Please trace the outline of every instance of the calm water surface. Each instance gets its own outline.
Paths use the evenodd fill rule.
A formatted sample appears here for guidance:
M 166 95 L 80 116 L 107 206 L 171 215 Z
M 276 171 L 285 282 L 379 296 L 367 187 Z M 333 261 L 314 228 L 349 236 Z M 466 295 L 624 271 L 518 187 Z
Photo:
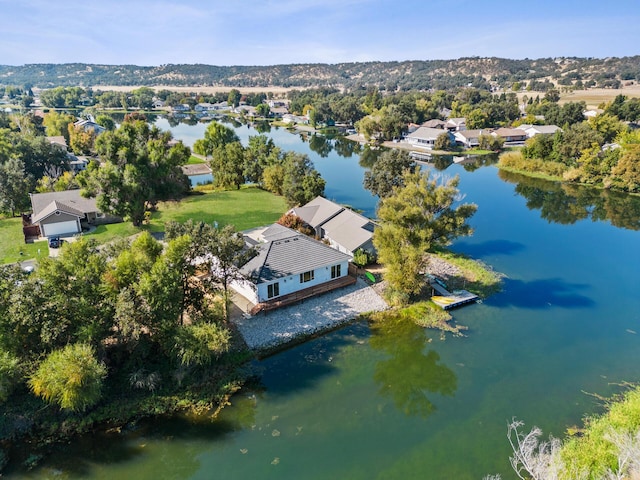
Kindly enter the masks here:
M 88 436 L 61 448 L 35 471 L 13 473 L 14 478 L 49 478 L 339 479 L 479 479 L 490 473 L 501 473 L 504 478 L 515 478 L 509 469 L 506 424 L 514 416 L 557 437 L 587 414 L 600 411 L 590 392 L 607 395 L 616 391 L 612 383 L 640 381 L 640 303 L 638 273 L 640 269 L 640 198 L 554 184 L 501 173 L 494 166 L 473 167 L 454 164 L 444 171 L 445 175 L 461 175 L 460 190 L 480 207 L 472 220 L 475 236 L 457 241 L 452 248 L 482 260 L 507 275 L 503 293 L 454 312 L 455 321 L 470 327 L 467 338 L 451 338 L 407 324 L 391 324 L 377 331 L 360 322 L 256 363 L 263 386 L 236 396 L 217 420 L 177 418 L 151 422 L 122 434 Z M 364 169 L 357 154 L 345 159 L 317 140 L 313 146 L 282 129 L 268 133 L 281 148 L 308 153 L 327 182 L 327 196 L 373 214 L 377 200 L 361 187 Z M 175 136 L 189 144 L 203 136 L 205 125 L 172 127 Z M 244 126 L 236 129 L 243 142 L 258 132 Z M 169 128 L 165 120 L 158 120 L 160 128 Z

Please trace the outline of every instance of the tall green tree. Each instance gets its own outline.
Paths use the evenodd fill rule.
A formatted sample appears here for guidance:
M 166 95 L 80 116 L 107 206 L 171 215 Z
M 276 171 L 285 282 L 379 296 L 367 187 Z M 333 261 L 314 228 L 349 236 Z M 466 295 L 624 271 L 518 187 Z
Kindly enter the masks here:
M 406 151 L 397 149 L 385 150 L 377 159 L 371 168 L 365 172 L 363 186 L 373 194 L 383 198 L 387 197 L 393 193 L 394 189 L 404 185 L 404 172 L 408 170 L 413 172 L 418 168 L 416 163 L 409 155 Z
M 272 139 L 265 135 L 249 136 L 248 144 L 244 151 L 244 158 L 243 175 L 248 182 L 263 184 L 263 175 L 264 169 L 268 166 L 279 162 L 280 149 L 276 147 Z
M 246 246 L 242 233 L 236 231 L 233 226 L 227 225 L 223 229 L 215 231 L 215 235 L 211 237 L 211 241 L 206 246 L 207 252 L 213 257 L 212 268 L 212 279 L 221 286 L 224 304 L 224 315 L 226 321 L 229 317 L 230 291 L 230 286 L 233 281 L 239 280 L 244 278 L 239 269 L 255 255 L 255 250 Z
M 201 155 L 208 156 L 212 156 L 216 148 L 222 147 L 230 143 L 239 142 L 239 139 L 233 130 L 218 122 L 214 121 L 210 123 L 205 131 L 204 138 L 196 140 L 194 144 L 194 151 Z
M 284 176 L 283 180 L 282 193 L 290 206 L 301 205 L 307 203 L 317 196 L 322 195 L 326 183 L 319 173 L 313 166 L 312 162 L 306 155 L 293 152 L 288 152 L 285 156 L 283 163 Z
M 12 217 L 17 213 L 29 211 L 30 207 L 30 200 L 28 194 L 32 184 L 30 180 L 25 174 L 24 163 L 20 160 L 16 158 L 11 158 L 5 163 L 0 165 L 0 211 L 10 213 Z
M 96 142 L 96 148 L 103 162 L 102 167 L 92 166 L 77 176 L 84 195 L 97 197 L 97 204 L 102 211 L 127 218 L 136 226 L 141 226 L 146 211 L 160 201 L 178 197 L 189 189 L 188 180 L 179 167 L 186 164 L 190 156 L 190 149 L 180 142 L 174 143 L 170 132 L 163 132 L 141 120 L 124 122 L 118 130 L 102 133 Z
M 224 144 L 216 148 L 213 153 L 213 157 L 210 163 L 214 180 L 214 185 L 223 188 L 232 188 L 239 189 L 244 182 L 243 172 L 244 168 L 244 149 L 239 141 L 235 142 Z
M 56 111 L 51 111 L 46 114 L 43 121 L 46 131 L 46 136 L 64 136 L 69 145 L 69 134 L 68 125 L 75 122 L 76 119 L 73 115 L 61 113 Z
M 229 104 L 233 106 L 234 108 L 239 106 L 240 100 L 242 96 L 239 90 L 235 89 L 233 89 L 229 92 L 227 100 Z
M 475 204 L 459 204 L 458 177 L 440 183 L 428 173 L 418 172 L 412 173 L 408 172 L 404 174 L 404 186 L 396 189 L 393 194 L 381 200 L 378 209 L 379 226 L 374 233 L 373 241 L 378 253 L 378 260 L 386 266 L 385 278 L 388 282 L 391 296 L 394 301 L 401 303 L 411 296 L 420 292 L 424 285 L 424 276 L 427 266 L 427 252 L 434 247 L 447 244 L 457 237 L 472 234 L 472 229 L 466 222 L 475 212 L 477 208 Z

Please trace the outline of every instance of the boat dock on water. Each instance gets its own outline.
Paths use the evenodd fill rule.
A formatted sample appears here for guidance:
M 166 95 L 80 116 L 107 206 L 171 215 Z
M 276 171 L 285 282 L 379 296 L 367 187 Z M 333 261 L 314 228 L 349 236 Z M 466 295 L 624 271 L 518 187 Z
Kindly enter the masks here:
M 444 288 L 440 282 L 430 280 L 429 282 L 434 291 L 439 294 L 431 297 L 431 300 L 437 305 L 446 310 L 458 307 L 469 303 L 476 302 L 479 298 L 479 296 L 465 290 L 457 290 L 450 292 L 445 288 Z

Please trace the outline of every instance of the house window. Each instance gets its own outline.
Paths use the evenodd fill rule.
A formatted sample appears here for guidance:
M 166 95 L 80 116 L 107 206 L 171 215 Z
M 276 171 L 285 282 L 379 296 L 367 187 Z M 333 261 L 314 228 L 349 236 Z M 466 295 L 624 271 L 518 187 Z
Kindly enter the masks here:
M 280 295 L 279 290 L 279 282 L 275 282 L 277 283 L 269 284 L 267 288 L 268 290 L 268 298 L 271 298 L 276 297 Z
M 300 274 L 300 283 L 304 283 L 314 280 L 314 270 L 306 272 Z
M 341 276 L 341 265 L 335 265 L 331 267 L 331 278 L 337 278 Z

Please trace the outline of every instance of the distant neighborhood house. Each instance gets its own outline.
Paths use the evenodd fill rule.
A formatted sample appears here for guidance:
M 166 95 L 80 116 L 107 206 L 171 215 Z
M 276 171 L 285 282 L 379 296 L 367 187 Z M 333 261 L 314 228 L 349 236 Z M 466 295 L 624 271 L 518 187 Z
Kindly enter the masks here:
M 182 171 L 188 178 L 192 187 L 205 184 L 212 183 L 213 181 L 212 169 L 208 165 L 204 163 L 200 163 L 196 164 L 189 164 L 181 166 Z
M 491 136 L 502 138 L 504 141 L 504 146 L 522 146 L 528 137 L 526 132 L 520 128 L 507 128 L 503 127 L 495 130 L 491 132 Z
M 519 129 L 524 131 L 528 138 L 541 134 L 546 135 L 553 135 L 558 131 L 563 129 L 555 125 L 537 125 L 523 124 L 518 127 Z
M 79 127 L 86 131 L 91 130 L 97 135 L 105 132 L 106 128 L 101 125 L 90 119 L 82 119 L 74 122 L 74 127 Z
M 449 135 L 450 143 L 454 143 L 454 135 L 446 130 L 439 128 L 432 128 L 423 126 L 405 137 L 406 142 L 415 147 L 428 150 L 433 150 L 437 139 L 441 134 L 446 133 Z
M 454 135 L 456 142 L 463 146 L 467 148 L 477 148 L 479 145 L 479 139 L 481 135 L 485 135 L 491 133 L 487 130 L 477 129 L 469 130 L 456 131 Z

